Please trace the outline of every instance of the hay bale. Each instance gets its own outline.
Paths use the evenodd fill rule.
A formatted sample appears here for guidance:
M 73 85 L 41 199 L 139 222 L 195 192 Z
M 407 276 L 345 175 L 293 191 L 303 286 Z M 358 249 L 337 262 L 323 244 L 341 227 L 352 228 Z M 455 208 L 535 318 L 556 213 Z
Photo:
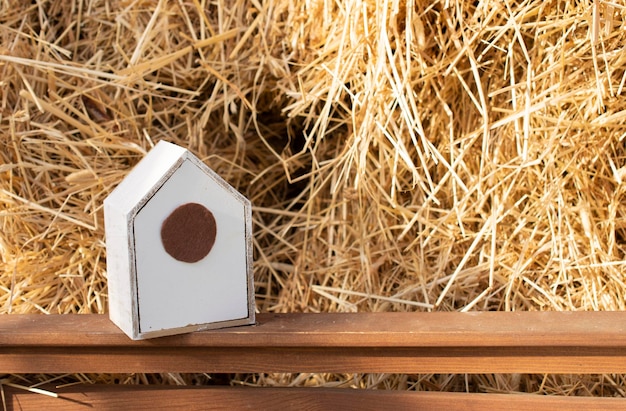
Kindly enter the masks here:
M 123 1 L 64 2 L 56 0 L 29 3 L 7 0 L 0 5 L 0 272 L 0 306 L 3 313 L 78 313 L 106 311 L 106 268 L 101 204 L 103 199 L 158 139 L 166 139 L 189 148 L 254 202 L 257 304 L 261 311 L 532 310 L 624 310 L 624 263 L 626 227 L 623 211 L 626 158 L 624 147 L 624 6 L 598 2 L 558 3 L 532 0 L 515 4 L 460 1 L 349 1 L 345 2 Z M 622 376 L 575 377 L 493 376 L 260 375 L 240 378 L 254 384 L 330 384 L 420 389 L 489 390 L 619 395 Z M 195 377 L 174 375 L 156 379 L 189 384 Z M 128 382 L 153 382 L 152 377 L 114 377 Z M 88 376 L 93 381 L 112 377 Z

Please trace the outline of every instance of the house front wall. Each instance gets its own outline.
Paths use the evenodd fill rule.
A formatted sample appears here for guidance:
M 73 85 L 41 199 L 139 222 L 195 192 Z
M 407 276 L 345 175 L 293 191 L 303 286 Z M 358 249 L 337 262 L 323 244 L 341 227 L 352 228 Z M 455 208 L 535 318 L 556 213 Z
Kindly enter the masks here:
M 139 211 L 135 217 L 133 227 L 137 281 L 136 294 L 139 310 L 139 333 L 148 333 L 209 323 L 248 318 L 248 283 L 247 279 L 246 218 L 244 205 L 221 185 L 190 161 L 186 160 L 180 166 Z M 162 224 L 169 215 L 180 206 L 189 203 L 198 203 L 207 208 L 214 216 L 216 225 L 215 243 L 206 257 L 194 263 L 178 261 L 166 252 L 161 239 Z

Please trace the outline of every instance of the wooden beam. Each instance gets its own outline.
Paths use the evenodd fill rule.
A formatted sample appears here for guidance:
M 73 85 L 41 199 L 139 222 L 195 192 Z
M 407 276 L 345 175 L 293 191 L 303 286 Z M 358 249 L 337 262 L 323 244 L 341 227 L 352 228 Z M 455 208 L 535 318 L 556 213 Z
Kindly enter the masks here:
M 103 315 L 0 315 L 0 362 L 4 373 L 65 373 L 88 372 L 115 373 L 140 372 L 357 372 L 423 373 L 626 373 L 626 312 L 501 312 L 437 313 L 259 314 L 256 326 L 207 331 L 133 342 Z
M 268 388 L 212 387 L 151 386 L 129 385 L 78 385 L 64 388 L 44 387 L 57 394 L 57 398 L 7 387 L 3 387 L 6 410 L 34 410 L 65 411 L 89 409 L 151 409 L 217 410 L 250 409 L 343 409 L 376 410 L 386 409 L 403 410 L 425 409 L 432 410 L 463 410 L 514 409 L 520 411 L 534 411 L 538 409 L 563 410 L 623 410 L 626 402 L 621 398 L 570 397 L 523 394 L 485 394 L 351 389 L 323 388 Z

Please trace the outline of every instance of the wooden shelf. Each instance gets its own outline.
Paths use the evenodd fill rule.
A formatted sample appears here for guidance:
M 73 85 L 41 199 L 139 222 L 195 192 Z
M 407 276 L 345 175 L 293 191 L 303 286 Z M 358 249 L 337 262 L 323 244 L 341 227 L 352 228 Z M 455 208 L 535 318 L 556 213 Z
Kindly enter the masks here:
M 565 397 L 524 394 L 488 394 L 429 392 L 316 388 L 278 388 L 142 386 L 106 385 L 78 385 L 65 388 L 49 388 L 59 396 L 56 398 L 4 387 L 7 410 L 35 410 L 62 411 L 95 409 L 162 410 L 180 409 L 189 410 L 234 410 L 243 409 L 266 410 L 303 410 L 310 409 L 322 410 L 345 409 L 374 410 L 392 409 L 396 411 L 407 410 L 500 410 L 535 411 L 540 409 L 561 410 L 624 410 L 625 401 L 621 398 Z
M 262 314 L 257 316 L 257 325 L 200 332 L 133 342 L 103 315 L 0 315 L 0 362 L 4 373 L 40 373 L 219 372 L 355 372 L 412 373 L 625 373 L 626 369 L 626 312 L 526 312 L 520 313 L 481 312 L 477 313 L 367 313 L 345 314 Z M 369 409 L 452 409 L 467 410 L 490 409 L 624 409 L 624 400 L 612 398 L 556 397 L 507 394 L 480 394 L 313 388 L 179 387 L 102 385 L 78 385 L 64 388 L 51 387 L 57 398 L 4 386 L 2 392 L 6 409 L 159 409 L 205 409 L 207 404 L 218 409 L 312 409 L 350 408 Z
M 90 372 L 110 373 L 151 372 L 330 372 L 445 373 L 626 373 L 626 312 L 530 312 L 508 313 L 500 312 L 438 313 L 262 314 L 257 316 L 257 325 L 209 331 L 133 342 L 103 315 L 0 315 L 0 362 L 4 373 L 67 373 Z

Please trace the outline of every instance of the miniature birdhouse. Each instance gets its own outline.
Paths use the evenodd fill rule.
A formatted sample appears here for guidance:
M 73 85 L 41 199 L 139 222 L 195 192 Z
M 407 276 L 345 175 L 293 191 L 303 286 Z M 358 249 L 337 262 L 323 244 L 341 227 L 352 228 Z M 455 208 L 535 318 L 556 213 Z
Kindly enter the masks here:
M 186 149 L 162 140 L 142 159 L 104 201 L 110 319 L 132 339 L 142 339 L 202 330 L 255 323 L 252 265 L 251 206 L 248 200 Z

